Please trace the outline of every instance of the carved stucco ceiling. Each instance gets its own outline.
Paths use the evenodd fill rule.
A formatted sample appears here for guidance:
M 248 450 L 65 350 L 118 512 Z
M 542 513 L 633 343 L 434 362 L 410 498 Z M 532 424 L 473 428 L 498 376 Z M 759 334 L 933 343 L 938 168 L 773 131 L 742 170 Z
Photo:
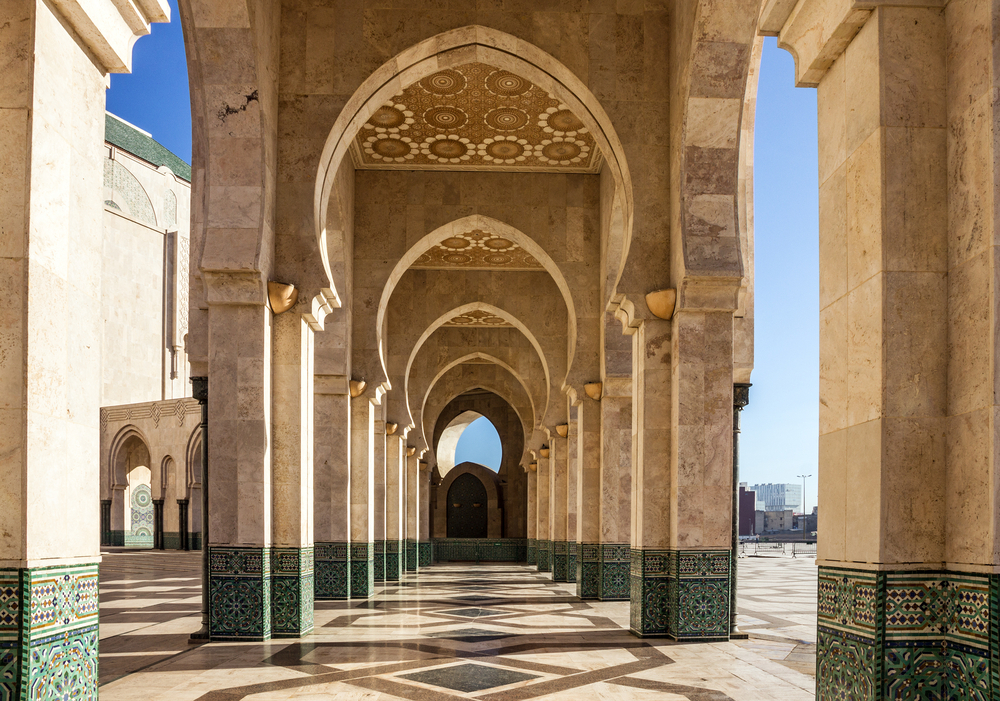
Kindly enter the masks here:
M 602 158 L 592 136 L 573 112 L 538 86 L 519 76 L 481 63 L 471 63 L 438 72 L 412 85 L 380 107 L 359 132 L 352 147 L 356 167 L 369 169 L 512 170 L 535 170 L 565 172 L 598 172 Z
M 449 327 L 511 327 L 512 325 L 504 319 L 495 315 L 490 312 L 481 310 L 474 310 L 455 317 L 443 325 Z
M 491 269 L 536 271 L 543 269 L 542 265 L 530 254 L 513 241 L 477 229 L 468 232 L 448 237 L 426 251 L 410 266 L 419 269 Z

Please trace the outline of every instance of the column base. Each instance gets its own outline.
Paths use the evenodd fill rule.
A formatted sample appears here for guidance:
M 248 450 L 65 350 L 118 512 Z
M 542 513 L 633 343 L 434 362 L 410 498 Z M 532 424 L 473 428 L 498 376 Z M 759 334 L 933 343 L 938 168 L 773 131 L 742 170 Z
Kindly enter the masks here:
M 429 567 L 433 562 L 433 544 L 429 541 L 418 541 L 417 545 L 418 557 L 418 567 Z
M 0 569 L 0 699 L 19 699 L 23 701 L 46 701 L 50 699 L 98 699 L 98 563 L 76 565 L 12 569 Z
M 314 551 L 313 547 L 273 547 L 271 551 L 272 593 L 271 606 L 272 638 L 297 638 L 309 634 L 314 628 L 314 572 L 313 567 Z
M 350 598 L 368 598 L 374 595 L 374 543 L 370 542 L 360 543 L 351 542 L 350 547 Z
M 672 550 L 632 549 L 631 554 L 631 633 L 641 637 L 668 637 L 678 640 L 701 641 L 728 641 L 730 626 L 730 576 L 731 552 L 727 550 Z
M 600 544 L 599 564 L 598 599 L 604 601 L 620 601 L 629 600 L 631 596 L 630 579 L 631 555 L 631 548 L 629 544 Z
M 526 561 L 528 565 L 537 565 L 537 539 L 528 539 L 527 548 Z
M 995 673 L 997 661 L 996 643 L 998 622 L 996 606 L 1000 592 L 1000 575 L 934 571 L 865 571 L 846 568 L 819 567 L 818 596 L 817 699 L 851 698 L 859 700 L 953 698 L 984 700 L 1000 697 L 1000 680 Z
M 342 600 L 350 597 L 350 542 L 316 542 L 314 546 L 314 599 L 319 600 Z
M 396 540 L 385 540 L 384 581 L 399 581 L 404 568 L 402 560 L 403 554 L 402 541 Z
M 404 559 L 405 569 L 408 572 L 414 572 L 418 571 L 417 541 L 412 539 L 407 539 L 405 542 L 405 555 Z
M 373 568 L 374 575 L 374 581 L 379 582 L 385 580 L 385 554 L 386 540 L 376 540 L 374 543 Z
M 576 543 L 575 579 L 577 586 L 577 596 L 582 599 L 597 599 L 600 591 L 599 581 L 600 575 L 600 544 L 592 543 Z
M 568 541 L 567 546 L 567 562 L 566 581 L 570 583 L 575 583 L 577 580 L 577 572 L 578 544 L 574 541 Z
M 536 553 L 538 572 L 552 572 L 552 567 L 551 559 L 552 551 L 552 541 L 544 540 L 538 540 Z
M 209 634 L 211 640 L 239 640 L 262 641 L 271 639 L 271 560 L 269 547 L 209 546 Z
M 551 562 L 552 568 L 552 580 L 558 582 L 568 582 L 567 574 L 568 543 L 564 541 L 551 541 L 552 552 L 552 558 Z

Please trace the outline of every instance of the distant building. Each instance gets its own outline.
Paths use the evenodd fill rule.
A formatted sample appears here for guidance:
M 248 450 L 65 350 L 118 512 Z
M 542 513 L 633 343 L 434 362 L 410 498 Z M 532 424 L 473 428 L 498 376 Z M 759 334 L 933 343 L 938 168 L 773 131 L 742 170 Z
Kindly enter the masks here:
M 756 534 L 755 523 L 756 496 L 754 491 L 747 489 L 746 483 L 739 484 L 739 536 L 750 536 Z
M 782 511 L 786 510 L 801 511 L 802 505 L 802 486 L 798 484 L 787 483 L 781 484 L 769 484 L 752 485 L 749 489 L 756 493 L 756 510 L 767 511 Z
M 759 511 L 755 512 L 755 516 L 757 524 L 760 528 L 757 534 L 762 534 L 794 530 L 796 518 L 791 509 L 780 511 Z

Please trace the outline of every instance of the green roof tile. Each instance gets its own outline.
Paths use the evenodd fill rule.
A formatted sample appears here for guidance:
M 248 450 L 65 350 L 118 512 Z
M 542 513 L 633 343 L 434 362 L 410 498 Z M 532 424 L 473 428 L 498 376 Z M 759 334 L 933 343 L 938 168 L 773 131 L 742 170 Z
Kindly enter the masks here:
M 106 124 L 105 137 L 106 141 L 127 152 L 157 166 L 165 165 L 177 176 L 188 182 L 191 182 L 191 166 L 149 136 L 109 113 L 106 116 Z

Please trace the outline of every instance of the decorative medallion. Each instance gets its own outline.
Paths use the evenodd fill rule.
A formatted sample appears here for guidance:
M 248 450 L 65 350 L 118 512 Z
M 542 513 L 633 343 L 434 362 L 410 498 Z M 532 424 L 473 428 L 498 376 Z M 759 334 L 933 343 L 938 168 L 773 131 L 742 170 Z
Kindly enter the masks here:
M 542 270 L 541 264 L 530 254 L 513 241 L 477 229 L 459 235 L 446 238 L 423 253 L 410 267 L 420 269 L 445 269 L 450 268 L 524 270 L 529 271 Z
M 440 71 L 407 88 L 378 109 L 359 132 L 351 150 L 358 168 L 443 169 L 481 170 L 486 169 L 597 172 L 601 164 L 601 157 L 593 138 L 580 118 L 548 93 L 521 76 L 480 63 L 472 63 Z
M 447 327 L 511 327 L 512 325 L 504 319 L 486 311 L 480 310 L 474 310 L 455 317 L 443 325 Z

